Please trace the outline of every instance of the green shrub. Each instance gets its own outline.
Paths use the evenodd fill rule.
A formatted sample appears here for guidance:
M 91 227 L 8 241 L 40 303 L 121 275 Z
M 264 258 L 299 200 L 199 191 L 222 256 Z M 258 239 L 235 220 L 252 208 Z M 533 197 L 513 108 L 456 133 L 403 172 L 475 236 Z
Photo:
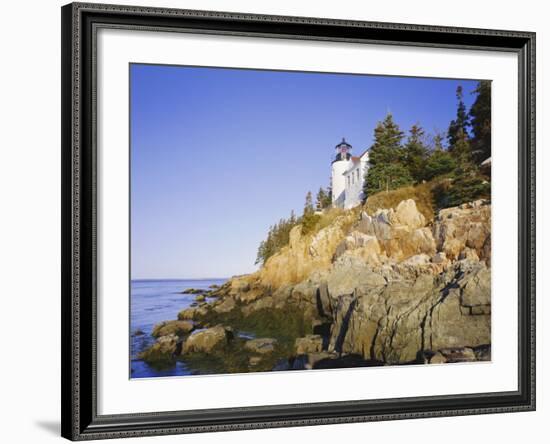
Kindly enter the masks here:
M 436 200 L 438 208 L 444 208 L 456 206 L 479 199 L 490 199 L 491 195 L 491 184 L 484 177 L 477 175 L 466 175 L 461 177 L 456 178 L 445 187 L 441 188 L 436 191 Z
M 456 162 L 452 155 L 447 151 L 440 150 L 436 150 L 428 159 L 425 168 L 425 177 L 430 180 L 438 176 L 446 175 L 454 171 L 457 166 Z

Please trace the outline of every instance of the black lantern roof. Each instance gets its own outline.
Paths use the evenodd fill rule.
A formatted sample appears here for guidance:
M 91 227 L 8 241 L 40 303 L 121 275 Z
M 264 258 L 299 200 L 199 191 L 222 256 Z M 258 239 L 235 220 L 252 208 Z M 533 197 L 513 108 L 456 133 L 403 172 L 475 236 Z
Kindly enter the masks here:
M 343 146 L 351 149 L 353 147 L 348 143 L 347 143 L 344 137 L 343 137 L 341 142 L 334 147 L 337 148 L 338 148 Z

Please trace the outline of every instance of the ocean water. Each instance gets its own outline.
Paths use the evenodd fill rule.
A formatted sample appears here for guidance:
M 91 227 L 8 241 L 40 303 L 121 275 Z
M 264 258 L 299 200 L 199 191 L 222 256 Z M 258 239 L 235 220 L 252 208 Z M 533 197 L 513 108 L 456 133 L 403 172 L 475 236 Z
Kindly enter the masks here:
M 155 324 L 163 321 L 177 319 L 178 312 L 187 307 L 195 300 L 195 295 L 180 293 L 187 288 L 206 289 L 211 285 L 222 285 L 228 279 L 213 279 L 191 280 L 180 279 L 182 280 L 131 280 L 130 317 L 130 378 L 143 378 L 190 375 L 190 372 L 182 361 L 178 361 L 173 367 L 160 370 L 153 368 L 141 360 L 137 358 L 138 354 L 152 344 L 156 340 L 150 335 Z M 144 333 L 136 336 L 137 330 Z

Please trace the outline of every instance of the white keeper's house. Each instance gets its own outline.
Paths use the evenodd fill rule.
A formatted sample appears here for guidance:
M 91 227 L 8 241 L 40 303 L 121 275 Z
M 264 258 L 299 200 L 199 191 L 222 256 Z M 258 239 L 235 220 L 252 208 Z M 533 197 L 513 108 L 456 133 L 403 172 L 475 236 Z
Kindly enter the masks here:
M 332 163 L 331 181 L 332 193 L 332 206 L 349 209 L 361 204 L 364 198 L 363 187 L 366 173 L 369 167 L 369 158 L 368 151 L 364 151 L 359 157 L 352 155 L 352 146 L 346 142 L 344 137 L 341 142 L 335 147 L 335 157 Z

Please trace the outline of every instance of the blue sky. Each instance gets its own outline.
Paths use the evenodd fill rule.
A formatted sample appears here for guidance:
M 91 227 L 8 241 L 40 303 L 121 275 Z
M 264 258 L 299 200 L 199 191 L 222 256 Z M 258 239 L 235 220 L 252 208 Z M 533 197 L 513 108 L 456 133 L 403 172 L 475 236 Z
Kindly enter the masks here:
M 359 154 L 372 144 L 374 126 L 390 111 L 403 131 L 417 122 L 428 132 L 445 131 L 456 112 L 455 90 L 458 84 L 463 85 L 465 104 L 470 107 L 476 81 L 270 71 L 132 64 L 130 69 L 131 83 L 131 244 L 132 278 L 194 278 L 225 277 L 254 271 L 257 247 L 271 225 L 294 210 L 300 215 L 306 193 L 328 185 L 334 146 L 344 137 L 352 144 L 354 153 Z

